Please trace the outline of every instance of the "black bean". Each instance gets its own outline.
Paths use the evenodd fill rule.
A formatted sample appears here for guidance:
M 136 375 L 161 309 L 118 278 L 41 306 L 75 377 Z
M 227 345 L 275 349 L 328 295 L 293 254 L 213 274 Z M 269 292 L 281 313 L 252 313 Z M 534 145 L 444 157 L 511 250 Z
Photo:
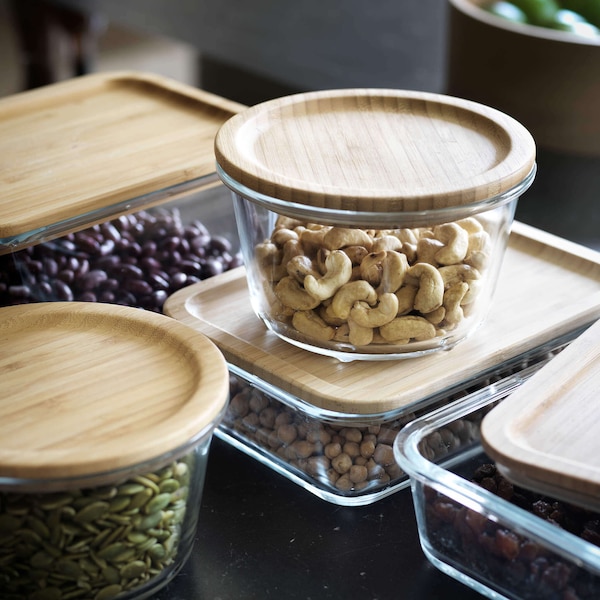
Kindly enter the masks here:
M 64 282 L 58 279 L 54 283 L 54 289 L 58 300 L 67 301 L 73 301 L 74 297 L 73 293 L 70 287 Z
M 110 222 L 90 227 L 84 231 L 66 235 L 59 239 L 27 248 L 14 254 L 0 257 L 0 305 L 52 300 L 106 302 L 135 306 L 160 312 L 167 297 L 178 289 L 242 264 L 241 253 L 233 253 L 230 241 L 221 236 L 213 236 L 199 220 L 184 226 L 177 212 L 160 209 L 152 213 L 145 211 L 120 217 Z

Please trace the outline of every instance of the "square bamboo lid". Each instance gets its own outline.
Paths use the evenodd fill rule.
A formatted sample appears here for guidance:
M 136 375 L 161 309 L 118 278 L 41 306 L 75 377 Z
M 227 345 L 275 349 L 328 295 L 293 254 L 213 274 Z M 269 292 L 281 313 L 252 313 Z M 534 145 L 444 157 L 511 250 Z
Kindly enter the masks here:
M 600 510 L 600 418 L 598 409 L 600 396 L 600 321 L 597 321 L 514 393 L 489 413 L 483 420 L 481 432 L 483 446 L 507 478 L 522 486 L 595 510 Z
M 213 149 L 214 138 L 220 126 L 243 107 L 239 104 L 157 75 L 133 72 L 116 72 L 88 75 L 0 99 L 0 254 L 98 223 L 173 196 L 177 187 L 192 181 L 197 187 L 216 179 Z

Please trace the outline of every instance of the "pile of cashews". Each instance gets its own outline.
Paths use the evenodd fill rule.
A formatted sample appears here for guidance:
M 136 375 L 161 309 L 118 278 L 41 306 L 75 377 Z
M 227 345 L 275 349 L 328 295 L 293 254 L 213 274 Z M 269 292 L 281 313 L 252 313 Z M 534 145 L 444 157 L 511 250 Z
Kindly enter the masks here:
M 377 230 L 338 227 L 304 222 L 280 215 L 269 238 L 255 247 L 255 259 L 264 278 L 264 286 L 270 306 L 271 318 L 290 324 L 304 336 L 322 342 L 342 342 L 357 346 L 376 344 L 404 345 L 408 343 L 430 340 L 456 328 L 469 312 L 481 288 L 482 278 L 491 253 L 491 238 L 477 218 L 471 217 L 430 227 Z

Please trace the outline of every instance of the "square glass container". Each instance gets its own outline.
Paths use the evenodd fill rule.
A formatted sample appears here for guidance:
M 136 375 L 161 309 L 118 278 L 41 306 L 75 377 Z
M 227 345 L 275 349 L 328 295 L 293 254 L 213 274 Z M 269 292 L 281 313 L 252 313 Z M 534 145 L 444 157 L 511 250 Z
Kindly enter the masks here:
M 517 381 L 510 377 L 492 387 L 491 394 L 476 394 L 462 401 L 453 403 L 411 423 L 395 438 L 394 453 L 397 461 L 410 477 L 412 491 L 422 549 L 432 564 L 447 574 L 489 598 L 519 600 L 532 599 L 597 598 L 600 594 L 600 552 L 598 532 L 599 515 L 548 496 L 532 493 L 512 485 L 502 478 L 477 439 L 478 427 L 474 428 L 474 438 L 467 444 L 449 447 L 445 461 L 436 464 L 434 451 L 446 431 L 456 429 L 466 419 L 478 424 L 486 413 L 511 394 Z
M 341 360 L 395 360 L 450 349 L 477 329 L 486 317 L 496 285 L 518 199 L 531 184 L 535 174 L 535 145 L 529 131 L 509 116 L 479 104 L 441 95 L 405 91 L 356 89 L 323 91 L 289 96 L 257 105 L 235 115 L 221 127 L 214 142 L 219 177 L 233 192 L 237 222 L 253 309 L 269 330 L 298 347 Z
M 0 307 L 0 581 L 3 599 L 68 599 L 149 598 L 175 576 L 190 554 L 195 537 L 211 438 L 226 409 L 229 389 L 226 363 L 216 347 L 204 336 L 153 312 L 101 303 L 55 302 Z
M 240 264 L 231 242 L 237 238 L 221 223 L 230 215 L 230 199 L 213 191 L 217 182 L 212 147 L 218 127 L 242 107 L 238 104 L 159 76 L 134 72 L 115 72 L 82 77 L 0 99 L 0 192 L 0 306 L 41 301 L 97 301 L 141 307 L 159 312 L 166 297 L 176 289 Z M 206 226 L 218 222 L 222 236 Z M 204 222 L 197 220 L 200 211 Z

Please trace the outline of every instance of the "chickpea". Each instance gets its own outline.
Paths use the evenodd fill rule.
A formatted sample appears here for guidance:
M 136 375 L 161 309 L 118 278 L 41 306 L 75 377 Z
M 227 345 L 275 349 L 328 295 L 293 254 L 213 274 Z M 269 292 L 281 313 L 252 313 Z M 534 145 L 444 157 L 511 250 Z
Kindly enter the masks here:
M 360 455 L 360 448 L 358 443 L 351 441 L 349 441 L 344 444 L 342 448 L 343 452 L 349 456 L 353 459 Z
M 324 451 L 326 457 L 330 459 L 334 459 L 336 457 L 341 454 L 342 450 L 341 444 L 338 442 L 331 442 L 325 446 Z
M 298 437 L 298 431 L 295 425 L 291 424 L 280 425 L 277 429 L 277 436 L 281 443 L 285 445 L 289 445 L 293 443 Z
M 352 461 L 351 457 L 344 453 L 339 454 L 339 455 L 332 459 L 332 466 L 338 473 L 342 474 L 347 473 L 350 469 L 352 465 Z
M 366 467 L 355 464 L 351 466 L 348 474 L 351 481 L 355 484 L 360 483 L 367 480 L 368 475 L 368 471 Z

